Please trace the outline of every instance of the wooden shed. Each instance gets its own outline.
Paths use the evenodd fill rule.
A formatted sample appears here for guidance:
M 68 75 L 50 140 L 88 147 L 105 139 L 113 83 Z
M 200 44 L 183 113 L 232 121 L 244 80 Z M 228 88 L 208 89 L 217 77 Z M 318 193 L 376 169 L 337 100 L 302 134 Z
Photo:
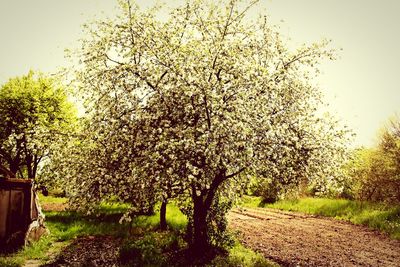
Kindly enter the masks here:
M 12 251 L 24 245 L 29 241 L 37 239 L 48 230 L 44 226 L 44 216 L 41 211 L 36 194 L 33 187 L 33 181 L 30 179 L 0 178 L 0 251 Z

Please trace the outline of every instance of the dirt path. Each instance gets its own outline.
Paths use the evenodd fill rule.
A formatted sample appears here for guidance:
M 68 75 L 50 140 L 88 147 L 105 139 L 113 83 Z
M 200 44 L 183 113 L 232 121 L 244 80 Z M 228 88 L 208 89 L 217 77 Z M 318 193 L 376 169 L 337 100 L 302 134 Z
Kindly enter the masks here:
M 240 231 L 240 239 L 247 246 L 263 254 L 268 258 L 284 266 L 400 266 L 400 241 L 392 240 L 386 236 L 375 231 L 370 230 L 365 227 L 353 225 L 349 223 L 326 218 L 317 217 L 310 215 L 258 208 L 250 209 L 232 210 L 228 216 L 230 228 Z

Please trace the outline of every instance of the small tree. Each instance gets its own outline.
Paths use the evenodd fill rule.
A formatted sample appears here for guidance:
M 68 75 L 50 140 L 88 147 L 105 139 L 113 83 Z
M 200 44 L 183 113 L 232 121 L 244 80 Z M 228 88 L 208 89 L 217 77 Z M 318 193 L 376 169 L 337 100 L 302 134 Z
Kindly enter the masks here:
M 46 77 L 42 74 L 35 75 L 31 70 L 27 75 L 11 79 L 0 88 L 0 162 L 16 176 L 23 177 L 35 178 L 39 167 L 39 163 L 51 153 L 52 143 L 56 141 L 64 135 L 67 131 L 73 127 L 75 115 L 73 107 L 69 102 L 64 88 L 54 79 Z
M 232 204 L 232 198 L 251 175 L 278 180 L 283 184 L 297 184 L 300 179 L 297 174 L 329 173 L 332 169 L 318 163 L 319 159 L 336 157 L 337 147 L 334 141 L 322 137 L 337 135 L 339 140 L 343 133 L 327 126 L 314 114 L 320 100 L 320 93 L 310 82 L 320 57 L 333 57 L 332 51 L 325 49 L 326 43 L 305 46 L 293 52 L 285 47 L 279 35 L 263 16 L 255 22 L 245 21 L 245 15 L 254 2 L 244 5 L 238 1 L 233 0 L 219 6 L 201 1 L 187 2 L 182 6 L 171 11 L 169 18 L 163 22 L 157 19 L 155 10 L 142 12 L 128 1 L 121 3 L 121 14 L 113 20 L 100 21 L 87 27 L 89 37 L 82 42 L 82 50 L 77 53 L 82 65 L 75 67 L 78 84 L 84 93 L 90 118 L 90 126 L 100 154 L 108 159 L 109 165 L 95 176 L 86 176 L 89 184 L 98 180 L 107 181 L 105 186 L 114 192 L 123 192 L 127 197 L 136 193 L 118 185 L 133 178 L 139 188 L 145 188 L 157 195 L 168 196 L 170 192 L 178 192 L 182 208 L 189 217 L 189 243 L 194 252 L 200 253 L 218 240 L 212 233 L 220 233 L 226 229 L 225 214 Z M 114 157 L 122 162 L 123 170 L 129 170 L 130 175 L 123 177 L 120 170 L 121 164 L 114 165 Z M 90 165 L 88 171 L 93 172 L 98 166 Z

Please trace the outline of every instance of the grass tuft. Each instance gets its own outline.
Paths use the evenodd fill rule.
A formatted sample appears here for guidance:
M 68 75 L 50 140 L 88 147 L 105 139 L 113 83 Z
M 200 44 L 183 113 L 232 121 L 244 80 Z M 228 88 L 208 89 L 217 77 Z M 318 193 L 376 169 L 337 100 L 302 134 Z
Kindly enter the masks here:
M 253 251 L 245 247 L 238 242 L 236 242 L 234 246 L 228 251 L 228 256 L 223 257 L 221 256 L 216 257 L 209 266 L 222 267 L 228 266 L 229 267 L 243 266 L 250 267 L 275 267 L 280 265 L 271 262 L 266 259 L 259 253 Z

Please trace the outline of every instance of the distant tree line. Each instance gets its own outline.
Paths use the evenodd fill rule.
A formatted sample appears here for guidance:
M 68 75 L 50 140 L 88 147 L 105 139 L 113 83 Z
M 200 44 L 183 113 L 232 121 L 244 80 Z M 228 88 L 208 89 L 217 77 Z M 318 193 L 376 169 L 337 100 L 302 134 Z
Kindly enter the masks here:
M 349 176 L 348 195 L 356 199 L 372 201 L 385 201 L 391 203 L 400 203 L 400 122 L 399 117 L 394 117 L 385 125 L 378 137 L 378 144 L 372 148 L 362 148 L 358 149 L 354 152 L 353 159 L 347 164 L 346 169 Z

